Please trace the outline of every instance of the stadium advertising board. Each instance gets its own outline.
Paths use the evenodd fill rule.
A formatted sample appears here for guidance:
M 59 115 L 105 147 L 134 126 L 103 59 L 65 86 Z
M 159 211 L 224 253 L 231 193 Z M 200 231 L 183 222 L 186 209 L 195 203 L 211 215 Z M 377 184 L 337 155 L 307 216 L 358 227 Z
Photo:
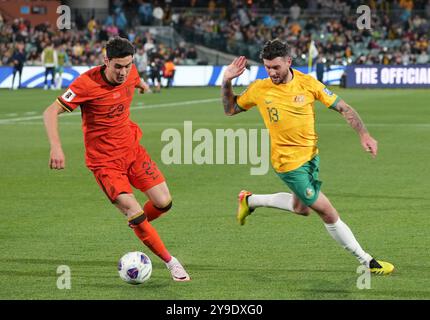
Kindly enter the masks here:
M 174 86 L 221 86 L 222 78 L 226 66 L 177 66 L 173 83 Z M 22 79 L 22 88 L 43 88 L 45 73 L 45 68 L 41 66 L 27 66 L 23 68 Z M 267 77 L 267 74 L 263 66 L 252 66 L 239 77 L 233 80 L 233 85 L 242 85 L 247 86 L 254 80 Z M 82 73 L 90 69 L 85 66 L 75 66 L 73 67 L 64 67 L 62 87 L 67 88 L 73 80 Z M 324 76 L 324 82 L 329 85 L 336 85 L 340 83 L 340 78 L 344 71 L 344 66 L 331 66 Z M 13 67 L 0 67 L 0 88 L 11 88 L 13 76 Z M 296 69 L 307 74 L 307 67 L 297 67 Z M 15 82 L 14 86 L 18 87 L 18 73 L 15 78 Z M 165 85 L 167 80 L 162 78 L 162 84 Z M 315 70 L 310 73 L 316 78 Z M 50 81 L 50 75 L 47 80 Z
M 424 65 L 397 66 L 377 65 L 350 65 L 346 67 L 347 78 L 346 85 L 351 88 L 355 87 L 382 88 L 430 88 L 430 64 Z

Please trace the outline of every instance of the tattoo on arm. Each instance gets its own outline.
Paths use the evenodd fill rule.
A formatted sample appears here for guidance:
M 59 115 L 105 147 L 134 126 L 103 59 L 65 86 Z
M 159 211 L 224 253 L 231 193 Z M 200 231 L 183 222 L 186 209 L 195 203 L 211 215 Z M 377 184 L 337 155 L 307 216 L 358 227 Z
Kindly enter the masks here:
M 231 82 L 230 80 L 226 81 L 223 81 L 222 86 L 222 100 L 224 108 L 224 111 L 226 115 L 234 115 L 243 111 L 245 111 L 236 104 L 236 97 L 233 92 Z
M 337 105 L 332 108 L 337 111 L 342 114 L 342 115 L 352 128 L 360 135 L 361 135 L 368 132 L 365 126 L 358 113 L 352 107 L 347 104 L 342 100 L 337 104 Z

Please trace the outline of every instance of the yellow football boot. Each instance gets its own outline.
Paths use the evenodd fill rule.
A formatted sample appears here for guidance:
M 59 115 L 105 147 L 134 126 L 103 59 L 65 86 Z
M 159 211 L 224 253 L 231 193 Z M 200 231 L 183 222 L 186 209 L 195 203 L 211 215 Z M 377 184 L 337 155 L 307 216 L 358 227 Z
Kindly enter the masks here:
M 369 269 L 372 274 L 379 275 L 387 275 L 391 274 L 394 270 L 394 265 L 391 264 L 391 263 L 379 260 L 372 259 L 369 263 Z
M 247 199 L 252 193 L 248 191 L 244 190 L 243 190 L 239 193 L 238 198 L 238 202 L 237 219 L 240 225 L 244 225 L 246 217 L 251 214 L 254 210 L 249 208 L 248 204 Z

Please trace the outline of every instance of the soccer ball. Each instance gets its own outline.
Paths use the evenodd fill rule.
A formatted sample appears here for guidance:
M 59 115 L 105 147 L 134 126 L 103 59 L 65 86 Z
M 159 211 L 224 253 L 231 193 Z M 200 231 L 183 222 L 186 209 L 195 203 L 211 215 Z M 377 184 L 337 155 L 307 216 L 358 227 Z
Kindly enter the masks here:
M 126 282 L 130 284 L 139 284 L 143 283 L 149 279 L 151 275 L 152 271 L 152 264 L 150 258 L 145 254 L 136 250 L 135 252 L 129 252 L 122 256 L 118 264 L 118 270 L 120 278 Z

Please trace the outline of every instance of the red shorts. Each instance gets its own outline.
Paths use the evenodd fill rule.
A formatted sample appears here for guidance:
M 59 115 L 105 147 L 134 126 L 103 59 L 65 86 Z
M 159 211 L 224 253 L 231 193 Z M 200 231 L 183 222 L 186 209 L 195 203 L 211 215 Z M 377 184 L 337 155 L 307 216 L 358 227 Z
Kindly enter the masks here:
M 127 157 L 108 162 L 104 165 L 93 170 L 92 171 L 99 185 L 112 202 L 122 193 L 133 193 L 132 186 L 144 192 L 153 187 L 165 181 L 164 176 L 158 168 L 155 162 L 151 159 L 149 155 L 143 147 L 139 145 L 133 154 Z

